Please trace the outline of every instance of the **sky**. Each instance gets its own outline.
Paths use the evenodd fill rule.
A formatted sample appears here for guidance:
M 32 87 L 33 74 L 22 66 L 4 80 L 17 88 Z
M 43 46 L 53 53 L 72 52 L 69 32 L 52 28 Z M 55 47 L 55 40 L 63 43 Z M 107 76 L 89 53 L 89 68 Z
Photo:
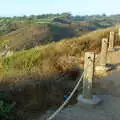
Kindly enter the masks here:
M 98 14 L 102 14 L 104 13 L 108 15 L 115 14 L 120 14 L 120 0 L 1 0 L 0 3 L 0 16 L 15 16 L 32 15 L 32 14 L 34 15 L 50 13 L 58 13 L 69 12 L 73 14 L 74 15 L 85 15 Z

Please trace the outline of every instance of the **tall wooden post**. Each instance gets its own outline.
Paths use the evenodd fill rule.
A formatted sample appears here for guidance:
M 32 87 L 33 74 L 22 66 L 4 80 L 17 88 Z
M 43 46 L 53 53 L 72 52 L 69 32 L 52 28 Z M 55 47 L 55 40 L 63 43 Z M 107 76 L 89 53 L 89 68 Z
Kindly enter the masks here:
M 85 55 L 84 71 L 83 82 L 83 94 L 79 96 L 78 97 L 78 103 L 82 104 L 81 103 L 92 105 L 96 105 L 97 104 L 101 101 L 97 96 L 93 95 L 92 94 L 92 87 L 94 74 L 95 62 L 95 53 L 93 52 L 86 52 Z
M 109 45 L 108 50 L 111 51 L 114 49 L 114 45 L 115 33 L 114 32 L 110 32 L 109 39 Z
M 83 97 L 86 99 L 92 99 L 92 82 L 94 74 L 94 69 L 95 57 L 95 53 L 93 52 L 86 52 L 85 55 L 85 59 L 84 70 L 83 85 Z
M 100 66 L 106 66 L 107 61 L 107 57 L 108 45 L 108 39 L 107 38 L 103 38 L 102 41 L 101 53 L 100 58 Z

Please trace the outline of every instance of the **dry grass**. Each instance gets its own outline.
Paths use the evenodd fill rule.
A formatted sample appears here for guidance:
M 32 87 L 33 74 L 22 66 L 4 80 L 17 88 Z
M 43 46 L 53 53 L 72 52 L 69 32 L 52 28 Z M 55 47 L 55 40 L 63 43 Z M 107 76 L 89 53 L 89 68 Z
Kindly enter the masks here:
M 92 51 L 99 52 L 101 47 L 101 39 L 104 37 L 108 37 L 110 31 L 116 31 L 118 27 L 113 27 L 115 28 L 102 29 L 104 30 L 98 30 L 82 36 L 83 37 L 77 37 L 70 39 L 65 39 L 57 43 L 52 43 L 47 45 L 41 46 L 28 50 L 21 52 L 16 53 L 12 56 L 10 57 L 6 57 L 2 59 L 2 70 L 5 75 L 5 77 L 8 76 L 15 76 L 19 74 L 21 76 L 27 73 L 31 74 L 36 73 L 41 77 L 42 76 L 51 76 L 60 72 L 71 69 L 74 66 L 79 66 L 81 61 L 80 59 L 76 59 L 84 55 L 84 52 L 87 51 Z M 117 43 L 120 41 L 116 40 Z
M 6 82 L 2 80 L 1 84 L 0 91 L 3 91 L 8 94 L 9 98 L 9 101 L 14 101 L 16 104 L 15 109 L 16 107 L 16 113 L 21 119 L 27 119 L 31 113 L 31 111 L 36 112 L 42 112 L 51 107 L 55 108 L 61 105 L 64 100 L 64 95 L 69 95 L 73 88 L 77 78 L 80 74 L 79 69 L 75 69 L 73 68 L 72 70 L 68 70 L 64 72 L 59 73 L 52 76 L 47 76 L 43 78 L 41 78 L 36 72 L 33 76 L 33 74 L 24 73 L 26 74 L 24 76 L 20 76 L 19 74 L 13 77 L 8 76 L 8 80 L 6 81 Z M 77 91 L 76 94 L 75 94 L 70 102 L 72 104 L 76 102 L 76 97 L 78 93 Z M 7 81 L 13 79 L 15 79 L 12 82 L 11 80 L 9 84 Z M 15 80 L 19 79 L 18 80 L 18 81 Z M 25 117 L 23 118 L 20 117 Z M 20 80 L 21 78 L 21 82 Z M 10 84 L 11 83 L 13 84 Z
M 24 27 L 17 30 L 9 33 L 9 34 L 2 36 L 1 35 L 0 41 L 0 45 L 3 46 L 8 45 L 10 49 L 15 51 L 18 50 L 16 51 L 21 50 L 28 49 L 33 47 L 37 45 L 35 44 L 45 43 L 45 39 L 49 36 L 47 36 L 48 34 L 48 30 L 47 26 L 44 30 L 44 27 L 38 25 L 32 24 L 34 25 L 25 25 Z M 48 42 L 47 40 L 46 42 Z
M 102 30 L 98 30 L 85 35 L 81 37 L 78 37 L 70 39 L 65 39 L 57 43 L 52 43 L 47 45 L 41 46 L 39 46 L 35 48 L 21 52 L 16 53 L 9 57 L 5 57 L 1 59 L 0 72 L 1 72 L 0 81 L 1 86 L 0 89 L 1 91 L 6 90 L 12 90 L 14 94 L 15 95 L 19 95 L 18 99 L 23 96 L 23 97 L 27 96 L 27 98 L 23 98 L 23 103 L 20 104 L 26 104 L 26 100 L 35 98 L 39 102 L 39 109 L 42 104 L 43 109 L 49 107 L 49 106 L 54 104 L 59 105 L 63 100 L 63 96 L 64 94 L 68 94 L 71 90 L 71 83 L 73 86 L 76 80 L 79 75 L 78 74 L 81 70 L 75 68 L 80 68 L 80 64 L 83 62 L 81 58 L 84 54 L 85 51 L 94 51 L 99 52 L 101 47 L 101 39 L 104 37 L 108 37 L 110 31 L 116 31 L 118 27 L 113 27 L 115 28 L 110 28 Z M 65 92 L 67 86 L 70 86 L 70 88 L 67 93 Z M 45 100 L 48 106 L 44 106 Z M 38 84 L 38 87 L 36 86 L 36 80 Z M 116 43 L 120 43 L 118 39 Z M 17 101 L 16 98 L 13 97 L 14 100 Z M 59 96 L 59 101 L 56 96 Z M 47 97 L 48 98 L 50 99 L 46 101 Z M 28 89 L 26 87 L 31 88 L 32 89 Z M 40 98 L 37 98 L 36 97 L 40 96 Z M 30 86 L 28 84 L 32 83 Z M 59 95 L 57 94 L 55 93 L 59 93 Z M 70 71 L 73 70 L 72 72 Z M 38 89 L 37 91 L 35 90 Z

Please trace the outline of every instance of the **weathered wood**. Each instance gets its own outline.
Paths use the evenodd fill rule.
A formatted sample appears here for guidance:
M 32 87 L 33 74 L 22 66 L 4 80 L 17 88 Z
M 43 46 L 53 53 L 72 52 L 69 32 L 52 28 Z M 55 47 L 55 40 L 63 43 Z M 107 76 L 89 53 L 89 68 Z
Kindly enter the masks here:
M 117 34 L 117 40 L 116 44 L 119 45 L 120 45 L 120 29 L 119 27 Z
M 83 97 L 86 99 L 92 99 L 92 82 L 94 74 L 94 70 L 95 58 L 95 53 L 93 52 L 86 52 L 85 54 L 85 58 L 84 71 L 85 73 L 83 79 Z
M 109 51 L 113 50 L 114 46 L 115 33 L 114 32 L 110 32 L 109 39 L 109 45 L 108 49 Z
M 118 30 L 118 35 L 120 38 L 120 27 Z
M 108 44 L 108 39 L 107 38 L 103 38 L 102 41 L 101 53 L 100 58 L 100 66 L 105 66 L 107 62 L 107 58 Z

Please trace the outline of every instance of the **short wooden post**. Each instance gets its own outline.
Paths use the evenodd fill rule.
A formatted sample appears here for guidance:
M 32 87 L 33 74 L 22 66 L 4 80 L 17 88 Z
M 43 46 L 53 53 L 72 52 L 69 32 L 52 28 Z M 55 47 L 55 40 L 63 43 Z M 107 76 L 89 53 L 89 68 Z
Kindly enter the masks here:
M 109 39 L 109 45 L 108 50 L 111 51 L 114 49 L 114 45 L 115 33 L 114 32 L 110 32 Z
M 92 99 L 92 82 L 94 73 L 94 69 L 95 57 L 95 53 L 93 52 L 86 52 L 85 55 L 85 59 L 84 70 L 84 74 L 85 72 L 83 79 L 83 97 L 86 99 Z
M 118 30 L 117 41 L 118 46 L 120 43 L 120 27 Z
M 108 45 L 108 39 L 107 38 L 103 38 L 102 41 L 101 53 L 100 58 L 100 66 L 106 66 L 107 61 L 107 57 Z
M 120 27 L 118 30 L 118 35 L 120 39 Z
M 106 74 L 106 70 L 107 71 L 111 69 L 111 66 L 107 64 L 107 59 L 108 45 L 108 38 L 103 38 L 102 40 L 102 44 L 100 57 L 99 60 L 100 58 L 99 66 L 96 66 L 95 68 L 96 74 Z

